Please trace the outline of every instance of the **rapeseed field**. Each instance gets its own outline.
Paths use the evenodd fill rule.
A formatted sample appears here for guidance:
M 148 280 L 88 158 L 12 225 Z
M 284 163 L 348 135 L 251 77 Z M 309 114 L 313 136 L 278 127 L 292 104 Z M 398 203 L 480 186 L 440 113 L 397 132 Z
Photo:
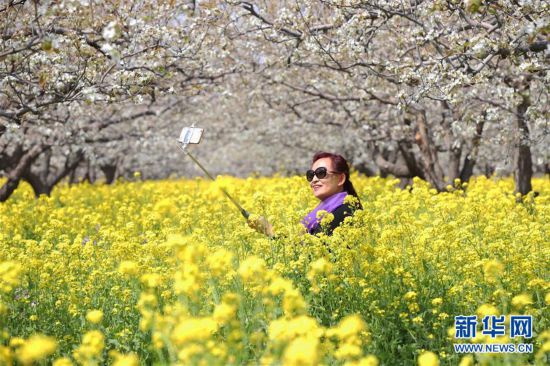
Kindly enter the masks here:
M 349 365 L 548 365 L 550 361 L 550 182 L 548 177 L 532 180 L 537 196 L 530 194 L 520 204 L 513 194 L 513 180 L 479 177 L 450 187 L 439 195 L 424 182 L 415 178 L 413 188 L 398 189 L 395 180 L 351 175 L 364 207 L 330 236 L 303 235 L 300 219 L 318 203 L 303 177 L 237 178 L 220 176 L 215 183 L 200 179 L 122 182 L 111 185 L 61 185 L 48 197 L 34 198 L 30 187 L 22 185 L 0 209 L 0 365 L 87 365 Z M 488 336 L 479 331 L 471 340 L 456 339 L 455 315 L 505 315 L 507 320 L 511 314 L 532 315 L 532 337 Z M 534 346 L 531 353 L 456 354 L 452 344 L 465 343 L 526 343 Z M 279 238 L 271 240 L 251 229 L 230 202 L 219 191 L 223 186 L 248 210 L 271 221 Z

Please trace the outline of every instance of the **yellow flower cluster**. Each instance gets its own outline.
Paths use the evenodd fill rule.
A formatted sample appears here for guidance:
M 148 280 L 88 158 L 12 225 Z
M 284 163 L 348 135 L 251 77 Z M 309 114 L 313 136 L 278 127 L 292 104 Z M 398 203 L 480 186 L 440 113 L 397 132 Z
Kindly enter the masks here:
M 100 331 L 96 330 L 92 330 L 84 334 L 81 345 L 76 349 L 73 353 L 74 358 L 81 364 L 86 365 L 92 365 L 99 364 L 99 362 L 102 358 L 102 352 L 105 346 L 105 337 Z
M 395 179 L 366 178 L 353 173 L 352 177 L 363 207 L 329 236 L 302 235 L 301 218 L 318 203 L 302 177 L 238 178 L 219 176 L 215 184 L 201 179 L 148 182 L 118 182 L 112 186 L 96 185 L 59 186 L 50 197 L 35 199 L 29 186 L 23 184 L 9 201 L 0 205 L 0 364 L 113 365 L 165 364 L 182 365 L 348 365 L 408 364 L 431 365 L 448 364 L 541 365 L 550 361 L 550 182 L 546 177 L 532 180 L 538 196 L 527 195 L 520 204 L 513 194 L 513 180 L 478 177 L 439 194 L 423 181 L 415 178 L 413 187 L 398 190 Z M 485 355 L 455 355 L 454 315 L 505 315 L 507 320 L 511 314 L 533 315 L 533 339 L 476 337 L 472 342 L 522 342 L 534 345 L 533 354 Z M 221 185 L 249 211 L 268 220 L 275 227 L 275 240 L 252 230 L 218 189 Z
M 41 360 L 55 352 L 57 346 L 57 342 L 50 337 L 45 336 L 41 335 L 33 335 L 27 340 L 18 348 L 16 352 L 18 360 L 24 365 L 29 365 L 37 361 Z

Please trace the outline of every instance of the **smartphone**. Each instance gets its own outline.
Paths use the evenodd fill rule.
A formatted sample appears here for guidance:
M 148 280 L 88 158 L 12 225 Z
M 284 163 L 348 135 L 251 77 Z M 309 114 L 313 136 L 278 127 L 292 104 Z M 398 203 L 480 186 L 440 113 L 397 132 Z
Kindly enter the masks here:
M 201 140 L 202 136 L 204 130 L 202 128 L 194 127 L 187 127 L 183 128 L 180 135 L 178 139 L 179 142 L 183 144 L 199 144 Z

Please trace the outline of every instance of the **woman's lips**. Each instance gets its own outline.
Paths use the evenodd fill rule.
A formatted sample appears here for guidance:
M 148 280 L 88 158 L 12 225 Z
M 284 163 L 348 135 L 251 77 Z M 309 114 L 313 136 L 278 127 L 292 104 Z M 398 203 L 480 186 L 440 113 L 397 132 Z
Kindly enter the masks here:
M 312 189 L 315 191 L 321 188 L 321 185 L 316 185 L 312 186 Z

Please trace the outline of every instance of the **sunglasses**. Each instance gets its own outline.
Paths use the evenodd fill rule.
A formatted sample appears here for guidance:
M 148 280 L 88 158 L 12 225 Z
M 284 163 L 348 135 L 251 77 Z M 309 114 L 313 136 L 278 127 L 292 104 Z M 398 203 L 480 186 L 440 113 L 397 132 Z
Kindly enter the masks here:
M 306 173 L 306 178 L 309 183 L 313 180 L 314 176 L 317 176 L 318 179 L 322 179 L 326 177 L 329 174 L 333 173 L 337 173 L 339 172 L 332 171 L 328 171 L 326 167 L 320 167 L 315 170 L 307 170 Z

